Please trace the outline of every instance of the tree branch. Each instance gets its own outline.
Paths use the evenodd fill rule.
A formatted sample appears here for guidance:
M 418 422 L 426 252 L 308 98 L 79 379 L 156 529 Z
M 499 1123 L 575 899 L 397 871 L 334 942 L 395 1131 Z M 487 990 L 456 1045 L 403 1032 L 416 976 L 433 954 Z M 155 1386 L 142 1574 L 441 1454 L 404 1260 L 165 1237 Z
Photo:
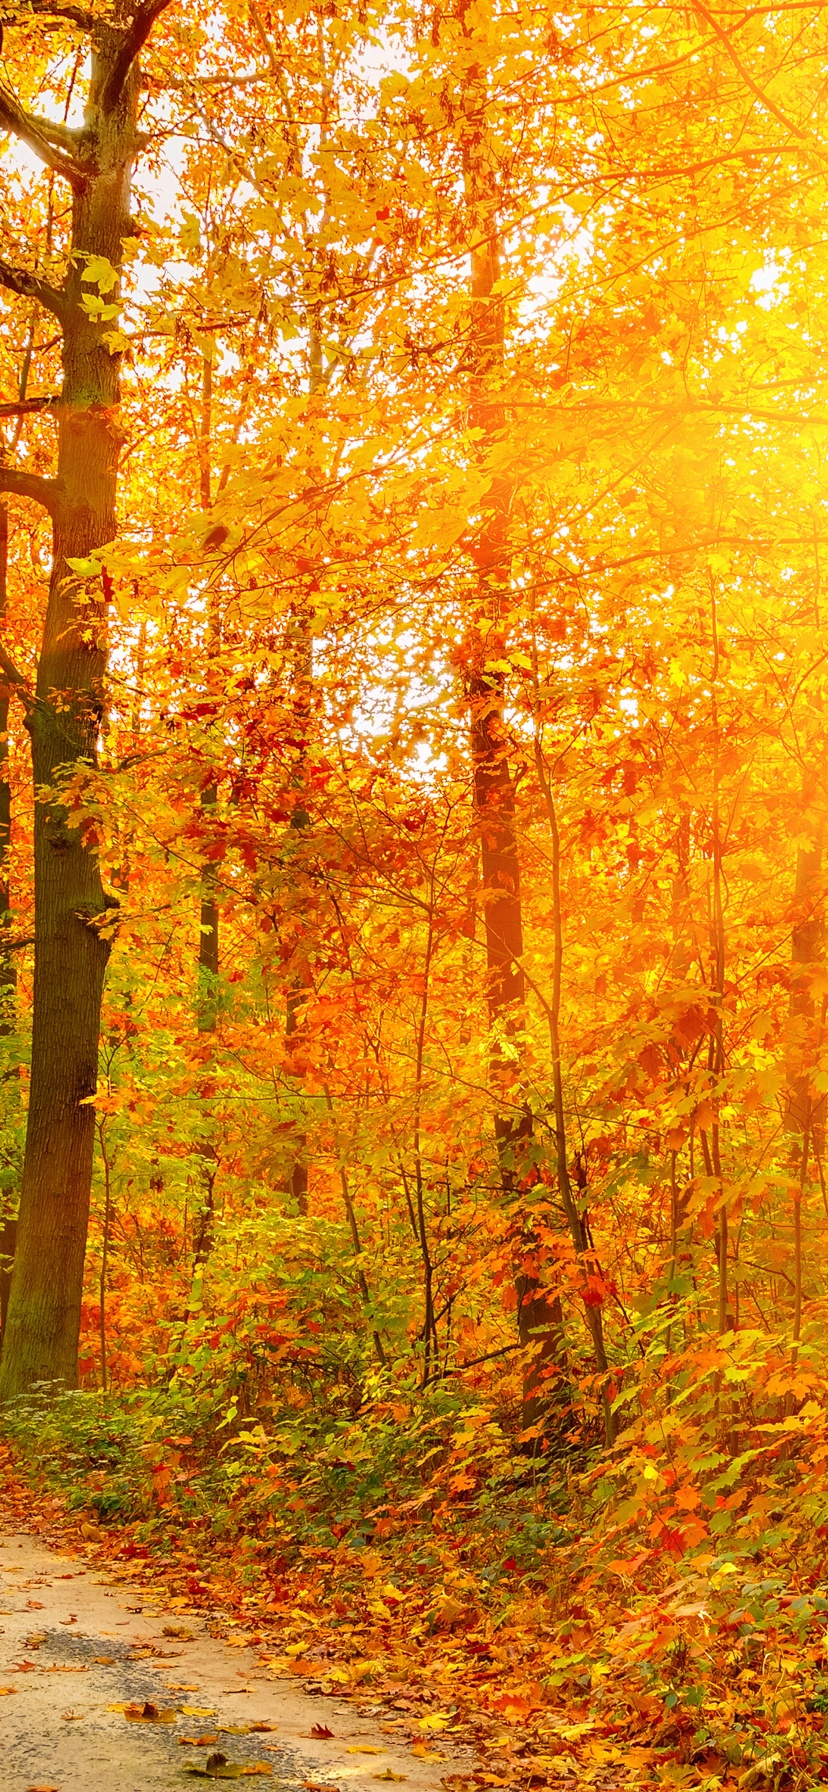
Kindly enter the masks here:
M 27 270 L 16 267 L 0 258 L 0 285 L 21 296 L 36 300 L 62 322 L 65 316 L 65 302 L 63 293 L 39 276 Z
M 693 0 L 694 8 L 710 27 L 722 43 L 735 68 L 750 90 L 763 106 L 785 128 L 801 140 L 813 142 L 812 134 L 804 129 L 781 109 L 762 86 L 755 81 L 738 53 L 729 36 L 715 17 L 700 0 Z
M 5 16 L 2 20 L 2 25 L 10 27 L 25 24 L 30 15 L 50 17 L 77 25 L 80 29 L 91 33 L 100 22 L 93 14 L 82 7 L 71 4 L 54 4 L 49 0 L 26 0 L 25 7 L 14 17 Z
M 172 0 L 145 0 L 144 4 L 139 6 L 125 35 L 102 95 L 102 107 L 105 112 L 112 112 L 117 105 L 131 68 L 143 47 L 156 20 L 170 4 Z
M 41 134 L 46 141 L 65 151 L 73 159 L 81 144 L 81 132 L 63 123 L 51 120 L 36 114 L 28 114 L 29 121 Z
M 60 394 L 45 394 L 43 395 L 6 402 L 0 402 L 0 418 L 16 416 L 21 416 L 46 410 L 60 403 Z
M 25 110 L 7 89 L 0 87 L 0 127 L 4 126 L 29 146 L 42 161 L 55 172 L 65 177 L 76 187 L 83 184 L 87 173 L 79 161 L 49 140 L 49 135 L 61 135 L 61 127 L 39 119 Z
M 28 679 L 16 666 L 0 642 L 0 670 L 4 675 L 7 682 L 15 687 L 24 702 L 32 703 L 35 699 Z
M 47 478 L 38 474 L 0 464 L 0 492 L 31 499 L 45 508 L 50 515 L 54 516 L 61 498 L 61 488 L 57 480 Z

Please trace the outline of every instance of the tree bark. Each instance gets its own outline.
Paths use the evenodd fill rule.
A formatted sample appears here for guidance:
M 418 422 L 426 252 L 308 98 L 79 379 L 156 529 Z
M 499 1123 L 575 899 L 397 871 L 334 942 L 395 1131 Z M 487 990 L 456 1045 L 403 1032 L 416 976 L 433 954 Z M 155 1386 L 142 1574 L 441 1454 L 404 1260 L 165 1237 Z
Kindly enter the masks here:
M 470 389 L 469 426 L 476 434 L 477 454 L 491 472 L 473 550 L 478 577 L 474 611 L 466 642 L 466 679 L 470 712 L 473 801 L 479 839 L 487 972 L 487 1002 L 491 1034 L 490 1073 L 495 1104 L 494 1127 L 502 1195 L 507 1206 L 518 1208 L 514 1248 L 519 1340 L 527 1351 L 522 1414 L 525 1429 L 539 1427 L 548 1403 L 545 1387 L 547 1365 L 562 1355 L 562 1317 L 559 1299 L 543 1286 L 536 1268 L 537 1241 L 531 1223 L 520 1210 L 520 1190 L 528 1172 L 533 1131 L 532 1115 L 522 1095 L 520 1074 L 508 1043 L 522 1024 L 525 999 L 522 902 L 515 791 L 510 765 L 510 741 L 505 719 L 505 677 L 502 669 L 510 604 L 509 543 L 513 480 L 502 449 L 507 423 L 502 394 L 505 366 L 496 168 L 485 124 L 486 85 L 482 64 L 468 67 L 463 92 L 462 155 L 471 242 L 470 321 L 467 355 Z M 464 32 L 470 38 L 472 30 L 462 9 Z
M 817 818 L 811 842 L 798 848 L 795 881 L 795 917 L 792 933 L 792 975 L 789 1005 L 792 1039 L 788 1073 L 786 1130 L 790 1139 L 790 1166 L 793 1233 L 794 1304 L 792 1334 L 792 1360 L 796 1364 L 801 1336 L 803 1295 L 802 1210 L 807 1201 L 810 1153 L 821 1166 L 824 1150 L 825 1096 L 814 1097 L 811 1081 L 822 1041 L 826 1005 L 823 998 L 821 1020 L 817 1021 L 812 986 L 814 972 L 823 964 L 825 946 L 823 860 L 825 833 L 824 795 L 818 778 L 811 773 L 803 779 L 802 811 L 816 806 Z M 789 1389 L 784 1406 L 788 1415 L 795 1410 L 794 1394 Z
M 77 157 L 64 156 L 59 171 L 72 187 L 71 246 L 58 310 L 62 326 L 63 389 L 59 417 L 57 481 L 52 482 L 53 560 L 34 699 L 26 704 L 34 773 L 35 949 L 31 1083 L 17 1247 L 0 1370 L 0 1398 L 7 1399 L 40 1381 L 75 1386 L 94 1138 L 99 1024 L 108 943 L 102 928 L 108 909 L 96 853 L 74 821 L 59 788 L 68 769 L 95 763 L 106 659 L 106 598 L 99 584 L 80 578 L 69 562 L 87 558 L 114 537 L 119 447 L 119 360 L 83 301 L 96 289 L 83 279 L 91 257 L 103 258 L 117 274 L 122 266 L 123 243 L 130 234 L 130 176 L 138 145 L 136 125 L 139 82 L 135 58 L 160 7 L 156 1 L 110 24 L 94 23 L 85 128 L 76 135 Z
M 9 863 L 11 832 L 11 789 L 8 772 L 9 747 L 8 736 L 10 701 L 10 685 L 0 685 L 0 1033 L 9 1032 L 11 1017 L 5 1008 L 16 986 L 16 971 L 7 944 L 11 915 L 9 876 Z M 8 590 L 8 534 L 9 526 L 8 505 L 0 498 L 0 632 L 4 632 L 7 612 Z

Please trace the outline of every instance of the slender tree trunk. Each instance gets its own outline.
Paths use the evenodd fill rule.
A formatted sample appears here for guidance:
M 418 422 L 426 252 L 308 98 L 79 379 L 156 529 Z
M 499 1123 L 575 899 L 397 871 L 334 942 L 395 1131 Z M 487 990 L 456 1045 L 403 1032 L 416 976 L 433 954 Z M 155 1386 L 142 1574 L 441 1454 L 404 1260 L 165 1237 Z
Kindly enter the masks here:
M 561 892 L 561 844 L 554 794 L 540 739 L 536 735 L 535 756 L 538 779 L 545 801 L 552 839 L 552 887 L 554 943 L 552 1000 L 547 1009 L 550 1037 L 555 1128 L 557 1180 L 565 1215 L 576 1254 L 585 1265 L 598 1266 L 590 1235 L 585 1204 L 586 1173 L 583 1165 L 582 1187 L 577 1198 L 572 1182 L 567 1151 L 567 1125 L 561 1049 L 560 1026 L 564 949 Z M 587 1285 L 583 1292 L 587 1327 L 592 1343 L 596 1368 L 601 1379 L 601 1393 L 606 1441 L 610 1444 L 615 1440 L 615 1422 L 608 1383 L 608 1370 L 601 1303 L 591 1297 L 592 1291 Z
M 11 794 L 8 770 L 9 751 L 8 736 L 10 701 L 10 686 L 0 684 L 0 1003 L 4 1007 L 16 987 L 16 971 L 7 943 L 11 917 L 10 892 Z M 5 631 L 8 595 L 8 505 L 0 498 L 0 633 Z M 10 1014 L 0 1010 L 0 1033 L 9 1031 L 11 1022 Z
M 102 1246 L 99 1282 L 99 1330 L 101 1389 L 105 1394 L 109 1387 L 106 1317 L 106 1303 L 112 1211 L 111 1162 L 107 1146 L 106 1131 L 106 1120 L 103 1116 L 97 1125 L 100 1152 L 104 1174 L 104 1207 L 102 1231 Z
M 809 775 L 803 780 L 802 807 L 806 811 L 818 801 L 819 815 L 811 844 L 798 848 L 795 885 L 796 917 L 792 932 L 792 977 L 789 1006 L 793 1038 L 788 1077 L 786 1129 L 790 1137 L 794 1276 L 794 1305 L 791 1354 L 795 1365 L 801 1337 L 803 1288 L 802 1209 L 807 1199 L 809 1159 L 811 1147 L 819 1164 L 823 1152 L 825 1125 L 825 1097 L 812 1098 L 811 1073 L 819 1051 L 825 1016 L 817 1027 L 812 988 L 813 972 L 824 960 L 824 929 L 822 873 L 825 828 L 824 799 L 815 778 Z M 796 1404 L 790 1391 L 785 1402 L 787 1413 L 792 1413 Z
M 35 693 L 27 693 L 21 678 L 34 773 L 35 949 L 31 1083 L 17 1248 L 0 1371 L 0 1398 L 9 1398 L 39 1380 L 75 1385 L 94 1137 L 99 1023 L 108 944 L 101 925 L 108 914 L 97 858 L 60 795 L 65 770 L 95 761 L 106 661 L 106 610 L 100 583 L 72 566 L 114 538 L 119 447 L 119 358 L 106 343 L 106 329 L 83 301 L 96 293 L 96 283 L 83 277 L 102 269 L 107 303 L 118 297 L 105 269 L 120 270 L 124 239 L 130 234 L 129 195 L 131 170 L 138 145 L 136 122 L 139 84 L 136 57 L 161 4 L 157 3 L 93 26 L 90 85 L 83 132 L 64 132 L 57 148 L 40 152 L 69 180 L 72 191 L 71 245 L 64 287 L 43 299 L 62 324 L 63 393 L 59 414 L 57 479 L 30 493 L 48 506 L 53 518 L 53 562 Z
M 291 829 L 303 834 L 310 820 L 301 796 L 306 780 L 313 697 L 313 645 L 315 580 L 309 589 L 299 595 L 295 604 L 291 630 L 290 655 L 293 692 L 292 732 L 296 743 L 292 783 L 299 796 L 291 820 Z M 285 1190 L 291 1194 L 300 1213 L 306 1213 L 308 1204 L 308 1143 L 306 1130 L 300 1124 L 294 1136 L 292 1161 Z M 305 978 L 292 967 L 288 976 L 286 996 L 285 1042 L 289 1052 L 299 1046 L 302 1027 L 302 1010 L 306 997 Z M 325 384 L 321 333 L 315 314 L 310 323 L 308 347 L 310 410 Z M 301 1100 L 301 1081 L 299 1077 L 293 1079 L 297 1094 Z
M 291 781 L 298 796 L 291 819 L 291 830 L 301 836 L 308 827 L 309 819 L 301 794 L 305 784 L 312 700 L 313 656 L 313 608 L 309 593 L 297 601 L 292 629 L 291 653 L 293 689 L 293 732 L 295 743 L 294 767 Z M 300 1121 L 291 1139 L 292 1157 L 285 1185 L 286 1192 L 292 1196 L 298 1212 L 305 1215 L 308 1205 L 308 1141 L 304 1121 Z M 307 997 L 306 980 L 300 969 L 290 966 L 286 988 L 285 1043 L 288 1052 L 295 1052 L 301 1041 L 303 1026 L 303 1006 Z M 292 1079 L 297 1096 L 301 1102 L 303 1077 L 300 1070 Z
M 10 1009 L 16 985 L 16 971 L 7 943 L 11 916 L 9 874 L 11 827 L 11 790 L 8 774 L 8 734 L 10 699 L 9 685 L 0 686 L 0 1034 L 9 1033 L 13 1024 Z M 6 1213 L 0 1221 L 0 1332 L 5 1330 L 18 1225 L 16 1213 Z M 8 545 L 9 516 L 6 501 L 0 498 L 0 630 L 4 630 L 7 610 Z
M 490 474 L 473 552 L 478 574 L 473 618 L 466 639 L 467 691 L 470 709 L 474 808 L 480 844 L 482 896 L 487 968 L 487 1001 L 491 1034 L 490 1073 L 495 1103 L 494 1129 L 503 1199 L 511 1207 L 517 1202 L 528 1168 L 533 1126 L 511 1050 L 501 1047 L 522 1026 L 525 995 L 521 885 L 514 783 L 510 766 L 510 740 L 504 717 L 505 681 L 502 669 L 510 604 L 509 541 L 513 483 L 505 449 L 506 417 L 502 394 L 504 375 L 504 321 L 497 208 L 496 169 L 486 127 L 486 83 L 482 65 L 467 70 L 464 88 L 463 163 L 471 243 L 470 327 L 467 360 L 470 377 L 469 425 L 476 433 L 478 457 Z M 519 1340 L 531 1352 L 524 1377 L 523 1421 L 528 1429 L 540 1423 L 546 1403 L 543 1390 L 547 1363 L 561 1355 L 561 1303 L 543 1287 L 536 1266 L 537 1241 L 524 1213 L 518 1215 L 516 1274 Z M 462 17 L 467 40 L 473 32 L 464 7 Z
M 712 974 L 710 1004 L 710 1035 L 708 1065 L 713 1082 L 710 1157 L 712 1174 L 716 1179 L 719 1201 L 715 1240 L 718 1274 L 718 1330 L 721 1335 L 734 1327 L 729 1288 L 729 1211 L 721 1163 L 720 1122 L 721 1084 L 725 1068 L 723 1000 L 724 994 L 726 942 L 723 897 L 722 840 L 720 805 L 719 721 L 718 704 L 719 652 L 718 625 L 715 586 L 711 577 L 711 629 L 713 656 L 711 679 L 711 701 L 713 740 L 712 845 L 713 871 L 711 933 Z
M 197 1022 L 198 1032 L 207 1037 L 216 1034 L 218 1019 L 219 933 L 219 907 L 216 875 L 211 860 L 205 859 L 202 869 L 199 916 Z M 197 1278 L 212 1250 L 215 1224 L 215 1189 L 218 1166 L 212 1120 L 208 1105 L 209 1071 L 213 1048 L 205 1045 L 207 1078 L 201 1090 L 204 1130 L 196 1145 L 199 1180 L 198 1206 L 194 1216 L 193 1273 Z M 211 450 L 212 428 L 213 362 L 212 349 L 204 349 L 202 357 L 201 415 L 198 447 L 201 509 L 206 516 L 212 509 Z M 213 591 L 208 596 L 207 645 L 207 668 L 217 654 L 220 643 L 220 623 Z M 217 786 L 212 780 L 202 788 L 200 795 L 201 812 L 208 825 L 217 807 Z

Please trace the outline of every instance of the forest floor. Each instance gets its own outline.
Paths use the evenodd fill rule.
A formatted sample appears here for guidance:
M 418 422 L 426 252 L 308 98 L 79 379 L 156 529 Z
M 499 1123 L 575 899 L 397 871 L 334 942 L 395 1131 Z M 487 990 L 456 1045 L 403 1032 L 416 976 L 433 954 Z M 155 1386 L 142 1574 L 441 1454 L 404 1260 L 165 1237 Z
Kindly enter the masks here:
M 15 1792 L 165 1792 L 198 1779 L 265 1778 L 280 1788 L 302 1787 L 308 1792 L 368 1791 L 377 1782 L 406 1782 L 412 1792 L 435 1792 L 452 1761 L 460 1772 L 471 1764 L 468 1752 L 443 1741 L 439 1766 L 410 1752 L 419 1743 L 403 1715 L 371 1703 L 339 1701 L 276 1678 L 265 1651 L 241 1638 L 210 1635 L 224 1626 L 220 1612 L 207 1624 L 202 1614 L 181 1610 L 182 1600 L 113 1580 L 79 1558 L 18 1529 L 19 1515 L 6 1509 L 0 1541 L 0 1786 Z
M 408 1792 L 655 1792 L 806 1792 L 828 1784 L 828 1588 L 810 1554 L 792 1546 L 732 1560 L 716 1554 L 647 1566 L 652 1550 L 603 1563 L 577 1511 L 525 1572 L 508 1550 L 529 1548 L 514 1511 L 502 1507 L 500 1543 L 458 1506 L 425 1522 L 401 1500 L 392 1527 L 366 1541 L 348 1533 L 329 1547 L 291 1537 L 291 1502 L 278 1501 L 281 1542 L 268 1529 L 268 1506 L 251 1497 L 232 1531 L 220 1507 L 190 1522 L 161 1486 L 142 1516 L 108 1521 L 99 1510 L 138 1468 L 116 1452 L 114 1469 L 88 1469 L 89 1439 L 76 1428 L 65 1438 L 47 1412 L 20 1442 L 0 1442 L 0 1790 L 21 1792 L 159 1792 L 201 1778 L 263 1778 L 282 1792 L 373 1792 L 380 1783 L 405 1783 Z M 156 1461 L 139 1442 L 137 1460 L 145 1476 L 159 1481 Z

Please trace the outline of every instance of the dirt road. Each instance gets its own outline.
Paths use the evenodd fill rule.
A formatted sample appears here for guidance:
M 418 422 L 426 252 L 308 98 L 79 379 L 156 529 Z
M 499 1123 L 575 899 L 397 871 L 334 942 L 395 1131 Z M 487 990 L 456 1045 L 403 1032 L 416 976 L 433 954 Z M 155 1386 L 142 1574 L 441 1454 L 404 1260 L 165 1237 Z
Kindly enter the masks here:
M 53 1789 L 57 1792 L 165 1792 L 231 1778 L 275 1788 L 311 1788 L 328 1792 L 378 1792 L 382 1783 L 404 1782 L 408 1792 L 438 1792 L 445 1774 L 469 1769 L 470 1759 L 440 1740 L 441 1761 L 429 1761 L 411 1752 L 407 1721 L 379 1707 L 315 1696 L 270 1673 L 256 1649 L 233 1647 L 210 1636 L 200 1616 L 165 1611 L 159 1599 L 108 1580 L 75 1557 L 63 1556 L 28 1534 L 0 1534 L 0 1787 L 6 1792 Z

